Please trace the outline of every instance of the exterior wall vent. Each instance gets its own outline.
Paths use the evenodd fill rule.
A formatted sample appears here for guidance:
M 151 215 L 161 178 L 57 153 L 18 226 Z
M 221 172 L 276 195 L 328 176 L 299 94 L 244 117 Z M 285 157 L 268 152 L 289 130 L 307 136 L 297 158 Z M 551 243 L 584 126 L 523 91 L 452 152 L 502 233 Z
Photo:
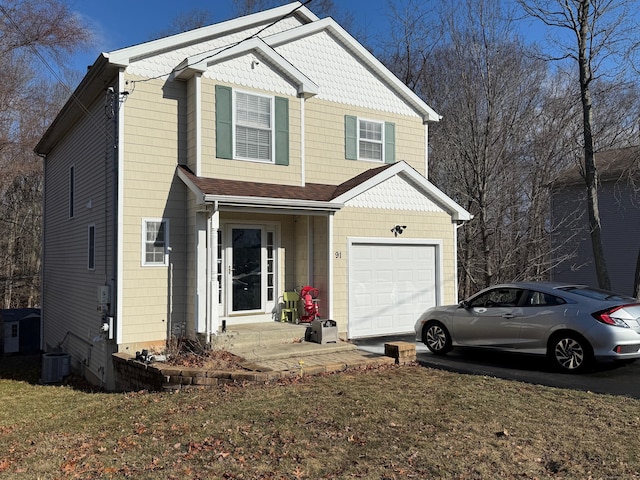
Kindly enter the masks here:
M 70 374 L 71 355 L 66 353 L 56 352 L 54 353 L 46 353 L 42 355 L 42 368 L 41 381 L 46 384 L 51 383 L 57 383 L 62 382 L 63 378 Z

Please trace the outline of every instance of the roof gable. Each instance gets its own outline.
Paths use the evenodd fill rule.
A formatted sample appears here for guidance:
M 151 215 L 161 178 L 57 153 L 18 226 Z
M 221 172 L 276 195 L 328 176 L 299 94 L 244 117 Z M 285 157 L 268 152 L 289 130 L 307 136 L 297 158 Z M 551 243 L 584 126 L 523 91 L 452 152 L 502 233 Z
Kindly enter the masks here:
M 300 2 L 294 2 L 283 6 L 107 53 L 100 54 L 63 108 L 45 133 L 35 149 L 41 155 L 48 154 L 67 129 L 86 113 L 82 106 L 91 103 L 123 67 L 127 73 L 145 78 L 185 78 L 198 72 L 220 81 L 232 83 L 242 75 L 247 76 L 247 67 L 253 62 L 245 61 L 244 72 L 234 68 L 233 62 L 244 55 L 262 59 L 271 67 L 267 75 L 253 75 L 249 81 L 240 84 L 288 95 L 313 96 L 350 105 L 401 114 L 418 116 L 423 122 L 436 121 L 441 117 L 408 88 L 368 51 L 331 18 L 319 19 Z M 335 60 L 341 60 L 338 69 L 343 73 L 340 79 L 335 78 Z M 271 78 L 271 83 L 254 84 L 261 78 Z M 312 57 L 308 54 L 321 49 L 321 58 Z
M 409 210 L 419 208 L 435 211 L 439 208 L 451 215 L 453 220 L 460 221 L 466 221 L 472 219 L 472 215 L 460 206 L 405 162 L 402 161 L 388 166 L 379 168 L 373 175 L 336 196 L 334 200 L 347 205 L 356 205 L 364 201 L 373 201 L 377 203 L 385 202 L 388 208 L 395 208 Z M 388 197 L 386 201 L 379 198 L 374 200 L 374 196 L 383 198 Z M 393 190 L 393 187 L 399 188 L 404 186 L 403 190 Z M 389 196 L 397 197 L 390 201 Z M 360 200 L 355 199 L 362 195 Z M 424 197 L 421 201 L 420 196 Z
M 207 52 L 184 60 L 174 71 L 175 78 L 187 78 L 193 75 L 193 72 L 206 72 L 209 67 L 233 59 L 246 55 L 250 53 L 266 62 L 282 76 L 296 87 L 298 96 L 310 97 L 318 93 L 319 87 L 309 77 L 305 75 L 281 55 L 274 50 L 261 39 L 257 38 L 252 38 L 246 41 L 230 47 L 223 47 L 212 52 Z M 236 71 L 241 70 L 236 66 L 231 67 Z M 251 68 L 255 68 L 254 62 L 251 62 Z
M 220 46 L 209 45 L 209 42 L 216 43 L 216 39 L 221 39 L 222 45 L 227 45 L 236 41 L 241 41 L 249 35 L 255 35 L 265 29 L 263 34 L 269 34 L 284 28 L 288 29 L 295 25 L 316 21 L 318 17 L 300 3 L 296 1 L 289 4 L 196 29 L 113 51 L 108 54 L 111 63 L 126 66 L 134 61 L 158 55 L 164 52 L 174 51 L 178 52 L 193 45 L 202 45 L 203 49 L 212 50 Z M 292 19 L 286 23 L 281 22 L 287 18 Z
M 284 6 L 184 33 L 111 52 L 107 55 L 111 64 L 127 67 L 127 72 L 145 77 L 163 77 L 185 79 L 197 72 L 218 80 L 233 83 L 239 69 L 230 60 L 252 53 L 266 62 L 296 88 L 297 95 L 307 97 L 318 94 L 320 98 L 356 106 L 406 115 L 412 114 L 420 117 L 423 122 L 439 121 L 440 116 L 423 101 L 345 30 L 331 18 L 319 19 L 298 1 Z M 269 83 L 255 86 L 269 89 Z M 336 71 L 340 72 L 340 81 L 336 82 Z
M 417 211 L 426 212 L 444 212 L 443 208 L 432 200 L 428 195 L 411 185 L 406 179 L 399 175 L 395 175 L 345 202 L 345 206 L 354 207 Z

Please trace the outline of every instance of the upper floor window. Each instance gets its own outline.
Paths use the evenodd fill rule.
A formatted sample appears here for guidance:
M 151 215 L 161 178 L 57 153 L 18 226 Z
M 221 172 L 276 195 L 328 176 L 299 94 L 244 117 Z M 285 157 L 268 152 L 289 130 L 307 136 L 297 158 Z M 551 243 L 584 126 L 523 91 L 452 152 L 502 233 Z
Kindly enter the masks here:
M 168 220 L 162 219 L 144 219 L 142 227 L 143 227 L 142 264 L 146 266 L 164 266 L 168 264 L 168 248 Z
M 69 211 L 69 218 L 74 218 L 75 190 L 75 167 L 71 166 L 69 169 L 68 189 Z
M 265 161 L 271 161 L 272 157 L 272 98 L 244 93 L 236 92 L 235 97 L 235 157 L 240 158 Z
M 358 135 L 359 143 L 359 158 L 371 160 L 382 161 L 383 159 L 383 123 L 359 119 Z
M 289 121 L 288 98 L 254 94 L 235 90 L 230 87 L 217 85 L 215 90 L 216 94 L 215 106 L 216 110 L 216 156 L 220 158 L 249 160 L 284 165 L 289 165 Z
M 395 163 L 395 123 L 363 119 L 353 116 L 345 115 L 345 158 L 352 160 L 365 160 L 389 163 Z

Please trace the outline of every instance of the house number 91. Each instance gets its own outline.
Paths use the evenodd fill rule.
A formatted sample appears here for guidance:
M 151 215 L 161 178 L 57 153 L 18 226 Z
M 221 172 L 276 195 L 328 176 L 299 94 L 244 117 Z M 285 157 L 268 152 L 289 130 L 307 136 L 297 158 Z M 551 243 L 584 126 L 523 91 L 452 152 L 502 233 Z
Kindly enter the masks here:
M 341 259 L 342 257 L 342 252 L 338 251 L 337 250 L 334 254 L 335 259 Z

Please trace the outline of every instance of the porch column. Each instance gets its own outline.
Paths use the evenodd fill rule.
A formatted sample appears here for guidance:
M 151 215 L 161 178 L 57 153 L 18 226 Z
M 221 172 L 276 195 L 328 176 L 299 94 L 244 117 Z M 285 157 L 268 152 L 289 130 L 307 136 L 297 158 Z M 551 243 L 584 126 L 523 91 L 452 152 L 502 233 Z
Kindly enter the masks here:
M 219 319 L 218 296 L 219 289 L 218 272 L 218 235 L 220 227 L 220 214 L 218 209 L 214 208 L 213 212 L 210 218 L 208 250 L 208 286 L 209 284 L 207 299 L 208 312 L 207 316 L 208 320 L 207 325 L 207 343 L 210 342 L 212 334 L 216 334 L 219 328 Z
M 334 294 L 333 296 L 334 288 L 334 230 L 334 213 L 332 212 L 328 214 L 327 223 L 328 256 L 327 260 L 328 262 L 327 273 L 327 297 L 328 319 L 334 319 L 334 307 L 333 302 Z

